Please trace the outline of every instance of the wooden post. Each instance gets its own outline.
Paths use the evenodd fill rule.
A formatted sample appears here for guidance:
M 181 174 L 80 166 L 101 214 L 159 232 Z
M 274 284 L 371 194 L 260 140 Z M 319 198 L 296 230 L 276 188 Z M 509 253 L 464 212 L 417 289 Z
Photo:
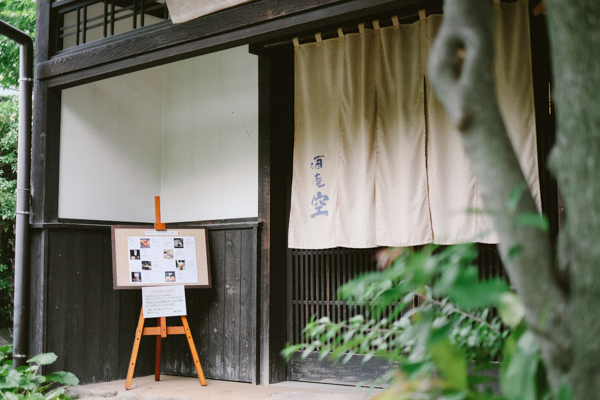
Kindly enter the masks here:
M 155 216 L 156 220 L 154 226 L 155 230 L 162 230 L 162 231 L 166 230 L 166 225 L 163 223 L 161 223 L 160 201 L 160 196 L 155 196 Z
M 160 335 L 156 335 L 156 341 L 155 364 L 155 381 L 159 381 L 160 380 L 161 358 L 161 354 L 162 334 Z M 162 328 L 163 318 L 159 318 L 157 321 L 157 326 L 161 328 L 162 332 Z

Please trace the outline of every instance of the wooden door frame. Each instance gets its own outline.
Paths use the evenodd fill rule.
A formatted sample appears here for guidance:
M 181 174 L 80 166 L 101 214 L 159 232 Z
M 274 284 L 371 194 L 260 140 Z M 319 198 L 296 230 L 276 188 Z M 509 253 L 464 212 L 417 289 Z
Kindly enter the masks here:
M 291 193 L 291 175 L 293 148 L 294 118 L 294 86 L 293 47 L 270 51 L 265 51 L 259 55 L 259 219 L 262 223 L 261 248 L 261 270 L 259 286 L 261 290 L 260 305 L 260 383 L 273 383 L 286 380 L 286 364 L 280 353 L 287 341 L 287 280 L 289 276 L 287 272 L 287 235 L 290 197 Z

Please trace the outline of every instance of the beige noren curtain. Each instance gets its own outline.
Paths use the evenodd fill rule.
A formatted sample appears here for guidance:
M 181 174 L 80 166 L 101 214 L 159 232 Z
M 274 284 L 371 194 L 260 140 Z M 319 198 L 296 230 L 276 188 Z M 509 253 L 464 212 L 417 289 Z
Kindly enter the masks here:
M 497 241 L 489 218 L 469 211 L 483 208 L 477 185 L 457 132 L 450 124 L 441 105 L 425 83 L 427 53 L 443 17 L 435 15 L 427 17 L 422 12 L 420 22 L 402 26 L 395 17 L 392 26 L 381 28 L 376 20 L 370 30 L 360 24 L 358 33 L 345 35 L 340 30 L 337 39 L 322 40 L 318 33 L 315 42 L 301 45 L 295 39 L 295 141 L 289 247 L 311 249 L 338 247 L 366 248 L 380 246 L 409 246 L 430 243 L 450 244 L 477 241 L 492 243 Z M 496 71 L 499 101 L 514 146 L 535 198 L 540 205 L 527 12 L 526 2 L 522 0 L 516 3 L 495 5 L 496 31 Z

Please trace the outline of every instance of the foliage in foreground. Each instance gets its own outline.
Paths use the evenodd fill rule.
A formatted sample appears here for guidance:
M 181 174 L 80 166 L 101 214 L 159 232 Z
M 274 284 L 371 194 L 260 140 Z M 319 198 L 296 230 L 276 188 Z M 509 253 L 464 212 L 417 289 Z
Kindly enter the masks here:
M 511 292 L 507 283 L 498 278 L 480 281 L 474 261 L 477 256 L 475 244 L 449 246 L 444 248 L 431 245 L 418 252 L 400 249 L 389 249 L 379 253 L 379 263 L 387 268 L 381 271 L 365 274 L 344 285 L 338 292 L 338 298 L 368 306 L 369 312 L 338 323 L 323 318 L 309 323 L 304 331 L 310 343 L 289 346 L 282 353 L 289 359 L 294 352 L 304 349 L 304 358 L 312 351 L 319 351 L 322 359 L 328 356 L 333 360 L 346 362 L 355 354 L 364 355 L 365 362 L 374 356 L 397 363 L 397 368 L 379 380 L 389 384 L 388 390 L 379 396 L 379 400 L 412 398 L 417 392 L 427 398 L 506 400 L 548 400 L 552 398 L 536 339 L 523 322 L 524 308 L 518 297 Z M 567 400 L 571 398 L 568 388 L 563 388 L 558 400 Z M 500 369 L 500 380 L 483 373 Z M 491 383 L 499 383 L 502 393 L 494 393 Z M 492 317 L 496 308 L 500 317 Z
M 12 362 L 8 355 L 12 353 L 13 345 L 8 345 L 0 348 L 0 394 L 3 400 L 23 400 L 27 399 L 36 400 L 46 400 L 57 399 L 66 400 L 71 398 L 64 394 L 67 386 L 76 386 L 79 382 L 75 375 L 71 373 L 62 371 L 56 372 L 46 376 L 36 374 L 41 366 L 53 363 L 58 357 L 53 353 L 48 353 L 40 354 L 28 360 L 29 366 L 24 366 L 20 367 L 15 370 L 12 366 Z M 65 385 L 57 388 L 56 384 Z
M 18 122 L 18 101 L 17 96 L 0 97 L 0 326 L 7 326 L 10 322 L 10 315 L 12 311 L 13 273 L 12 267 L 14 235 L 13 228 L 15 217 L 16 193 L 17 140 Z M 0 20 L 8 23 L 35 38 L 36 0 L 0 0 Z M 0 35 L 0 88 L 17 88 L 19 84 L 19 45 Z
M 36 0 L 0 0 L 0 20 L 8 23 L 18 29 L 28 34 L 34 39 L 35 35 Z M 19 76 L 19 45 L 0 35 L 0 87 L 5 88 L 17 88 Z
M 14 236 L 13 227 L 15 222 L 16 200 L 17 141 L 18 131 L 18 101 L 17 96 L 0 97 L 0 326 L 4 326 L 10 323 L 10 315 L 12 310 L 13 274 L 11 263 L 14 256 L 13 252 Z

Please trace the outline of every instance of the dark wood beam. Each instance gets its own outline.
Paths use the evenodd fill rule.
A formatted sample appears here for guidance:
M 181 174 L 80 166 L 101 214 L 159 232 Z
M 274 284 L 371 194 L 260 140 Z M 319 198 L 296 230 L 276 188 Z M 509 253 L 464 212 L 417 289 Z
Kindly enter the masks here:
M 112 41 L 102 40 L 93 46 L 81 51 L 57 56 L 50 60 L 37 65 L 36 74 L 37 78 L 43 80 L 52 78 L 50 86 L 67 86 L 110 76 L 241 45 L 267 41 L 300 33 L 304 31 L 359 18 L 426 3 L 421 0 L 260 0 L 213 14 L 182 24 L 175 25 L 167 23 L 139 33 L 114 37 Z

